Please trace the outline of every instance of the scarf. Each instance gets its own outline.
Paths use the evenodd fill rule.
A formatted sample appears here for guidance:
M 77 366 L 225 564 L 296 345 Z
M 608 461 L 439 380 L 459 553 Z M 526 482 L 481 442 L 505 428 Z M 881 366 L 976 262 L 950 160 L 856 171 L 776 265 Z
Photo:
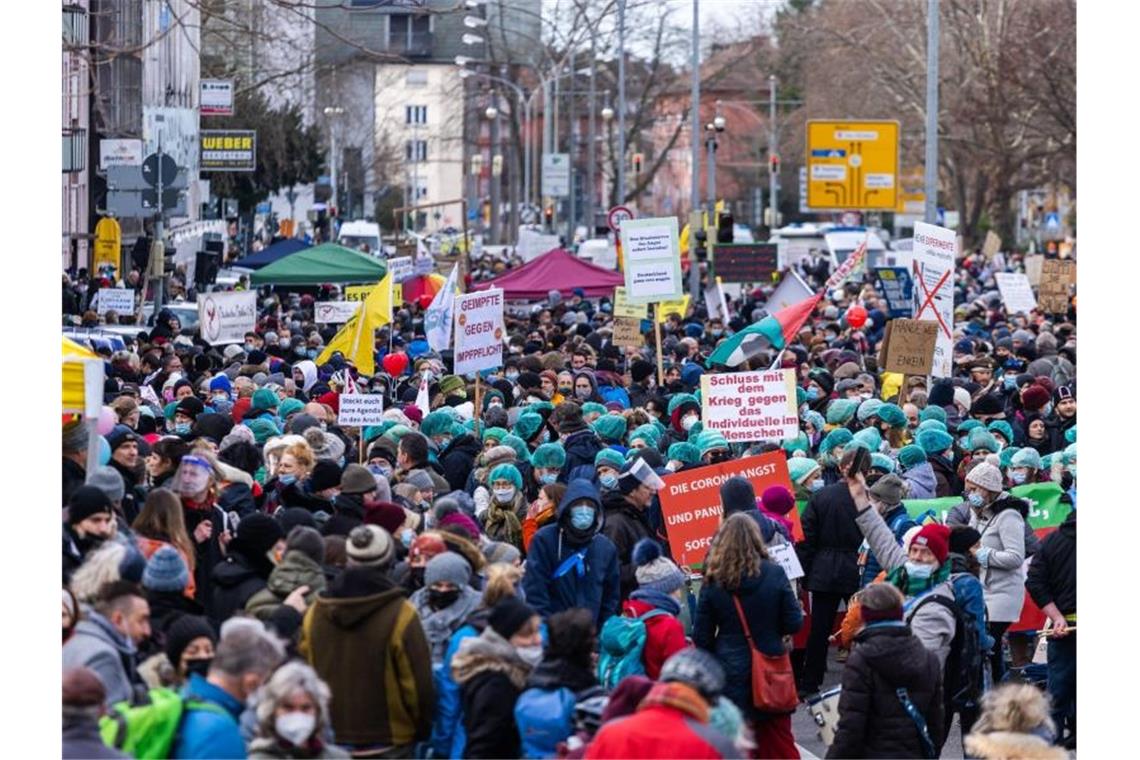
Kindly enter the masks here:
M 708 705 L 695 688 L 680 682 L 655 683 L 638 706 L 638 711 L 651 707 L 660 706 L 667 706 L 680 711 L 702 723 L 708 723 Z
M 902 592 L 908 600 L 921 595 L 930 590 L 935 586 L 948 580 L 951 570 L 951 562 L 943 562 L 936 571 L 926 578 L 909 578 L 904 565 L 896 568 L 887 575 L 887 581 L 892 584 Z
M 518 517 L 513 510 L 510 505 L 500 505 L 493 498 L 483 516 L 485 532 L 488 536 L 496 540 L 506 542 L 518 547 L 522 545 L 522 527 Z
M 651 589 L 638 589 L 630 594 L 630 599 L 635 600 L 642 601 L 652 605 L 656 608 L 666 612 L 674 616 L 678 616 L 681 611 L 680 603 L 674 598 L 660 591 Z

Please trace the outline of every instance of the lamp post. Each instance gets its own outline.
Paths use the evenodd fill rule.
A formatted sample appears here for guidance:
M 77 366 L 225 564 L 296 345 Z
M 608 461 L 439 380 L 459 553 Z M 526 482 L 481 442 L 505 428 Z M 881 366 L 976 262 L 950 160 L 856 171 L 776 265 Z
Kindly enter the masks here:
M 607 133 L 610 133 L 612 129 L 612 121 L 615 115 L 614 109 L 607 104 L 601 111 L 601 117 L 606 126 Z M 620 204 L 618 200 L 612 197 L 608 201 L 607 206 L 610 207 Z M 609 184 L 607 182 L 607 189 L 609 188 Z
M 485 109 L 484 116 L 490 123 L 490 141 L 491 169 L 490 190 L 491 212 L 491 237 L 495 244 L 499 244 L 500 234 L 499 212 L 500 198 L 500 191 L 499 180 L 494 171 L 495 159 L 499 149 L 499 142 L 498 121 L 499 111 L 497 107 L 497 93 L 492 89 L 491 96 L 491 105 Z
M 725 130 L 726 120 L 719 113 L 719 103 L 713 120 L 706 125 L 706 142 L 708 187 L 706 237 L 706 249 L 709 255 L 707 259 L 711 260 L 711 254 L 715 242 L 712 230 L 717 224 L 716 211 L 717 196 L 716 191 L 716 162 L 715 157 L 718 145 L 717 136 Z
M 330 106 L 323 109 L 325 116 L 329 118 L 330 146 L 331 159 L 330 164 L 331 198 L 331 206 L 337 209 L 338 197 L 338 164 L 337 133 L 336 124 L 339 120 L 334 118 L 343 114 L 344 109 L 337 106 Z

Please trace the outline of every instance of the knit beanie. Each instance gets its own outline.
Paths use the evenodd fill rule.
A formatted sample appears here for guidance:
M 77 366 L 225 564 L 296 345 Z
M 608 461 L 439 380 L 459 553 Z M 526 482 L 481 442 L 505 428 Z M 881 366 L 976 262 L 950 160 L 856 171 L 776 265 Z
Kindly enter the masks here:
M 96 514 L 103 513 L 114 516 L 111 502 L 105 492 L 98 488 L 90 485 L 84 485 L 76 489 L 72 494 L 68 502 L 68 521 L 70 525 L 75 525 Z
M 921 527 L 911 542 L 911 546 L 924 546 L 932 552 L 940 565 L 944 563 L 948 555 L 950 530 L 944 525 L 936 523 L 930 523 Z
M 906 491 L 906 484 L 897 476 L 892 473 L 879 478 L 870 488 L 870 494 L 874 496 L 888 506 L 898 505 L 902 500 Z
M 697 647 L 689 647 L 673 654 L 663 665 L 658 678 L 660 683 L 679 682 L 687 684 L 698 690 L 707 701 L 712 702 L 723 692 L 725 681 L 725 674 L 722 666 L 715 656 Z
M 684 576 L 676 564 L 664 556 L 660 544 L 651 538 L 643 538 L 636 543 L 631 555 L 635 570 L 635 577 L 641 589 L 654 590 L 670 595 L 684 584 Z
M 488 485 L 492 485 L 499 480 L 507 480 L 513 484 L 517 490 L 522 488 L 522 480 L 521 475 L 516 467 L 508 462 L 497 466 L 492 469 L 488 478 Z
M 561 443 L 545 443 L 536 448 L 532 455 L 531 459 L 532 465 L 536 468 L 561 469 L 566 460 L 566 453 Z
M 317 528 L 317 524 L 312 512 L 302 507 L 287 507 L 281 509 L 274 514 L 275 518 L 281 526 L 283 532 L 287 537 L 293 529 L 298 526 L 304 526 L 312 528 Z
M 146 569 L 147 561 L 146 557 L 132 544 L 127 544 L 125 552 L 119 563 L 119 574 L 121 579 L 136 584 L 141 584 Z
M 921 431 L 918 436 L 918 445 L 925 451 L 928 456 L 940 454 L 951 448 L 953 444 L 953 439 L 948 433 L 938 430 L 932 430 Z
M 803 457 L 795 457 L 788 460 L 787 464 L 790 478 L 793 484 L 801 484 L 805 482 L 809 476 L 821 469 L 818 461 Z
M 309 488 L 313 494 L 327 489 L 338 487 L 341 483 L 342 477 L 340 466 L 332 460 L 321 458 L 316 461 L 309 478 Z
M 505 639 L 509 639 L 518 632 L 538 613 L 518 597 L 512 595 L 502 599 L 491 609 L 488 619 L 488 623 L 493 630 Z
M 595 433 L 606 442 L 618 442 L 624 437 L 627 430 L 627 424 L 626 420 L 623 416 L 612 414 L 604 414 L 592 423 L 592 427 Z
M 962 555 L 966 555 L 971 547 L 977 544 L 981 539 L 981 534 L 976 530 L 967 526 L 960 526 L 951 529 L 948 544 L 950 553 Z
M 81 420 L 75 420 L 64 425 L 62 436 L 62 451 L 66 453 L 74 453 L 84 451 L 88 448 L 90 438 L 88 429 L 85 423 Z
M 954 400 L 954 384 L 948 379 L 940 379 L 933 382 L 928 394 L 928 409 L 932 407 L 936 408 L 940 408 L 948 406 L 952 404 Z
M 125 491 L 124 480 L 117 470 L 109 466 L 100 466 L 95 469 L 88 480 L 87 485 L 95 487 L 104 492 L 112 503 L 122 501 Z
M 696 465 L 700 460 L 700 451 L 696 446 L 687 442 L 677 442 L 670 445 L 667 451 L 666 458 L 671 461 L 679 461 L 686 465 Z
M 165 629 L 165 645 L 164 650 L 170 664 L 177 669 L 181 661 L 182 654 L 195 639 L 206 638 L 216 645 L 218 640 L 217 635 L 213 627 L 205 617 L 193 615 L 180 615 Z
M 795 506 L 795 501 L 792 493 L 785 487 L 781 485 L 773 485 L 765 489 L 761 496 L 761 501 L 765 509 L 769 512 L 779 515 L 784 515 L 791 511 Z
M 594 461 L 595 468 L 605 465 L 611 467 L 620 472 L 625 464 L 625 460 L 619 452 L 611 448 L 603 448 L 596 455 Z
M 319 564 L 323 564 L 325 555 L 324 539 L 316 528 L 301 526 L 295 526 L 286 537 L 286 551 L 298 551 Z
M 947 416 L 945 410 L 940 406 L 936 406 L 928 404 L 925 408 L 920 411 L 919 418 L 920 423 L 929 420 L 937 420 L 945 425 Z
M 514 564 L 522 558 L 521 553 L 517 547 L 505 542 L 490 541 L 483 547 L 483 555 L 489 564 L 499 563 Z
M 268 514 L 255 512 L 247 515 L 240 520 L 237 527 L 236 535 L 231 541 L 228 548 L 230 552 L 237 552 L 249 558 L 261 557 L 267 554 L 284 535 L 278 522 Z
M 1000 469 L 996 466 L 987 462 L 983 462 L 973 467 L 966 475 L 966 482 L 984 489 L 989 492 L 998 493 L 1003 490 L 1003 481 Z
M 910 468 L 927 461 L 927 457 L 926 453 L 920 445 L 911 444 L 900 448 L 898 455 L 898 462 L 905 468 Z
M 460 589 L 466 587 L 470 581 L 471 568 L 468 562 L 457 553 L 447 551 L 435 556 L 426 564 L 424 574 L 424 587 L 429 587 L 438 582 L 449 582 Z
M 734 476 L 727 479 L 720 487 L 720 495 L 726 517 L 734 513 L 757 509 L 756 498 L 752 482 L 740 476 Z
M 189 572 L 187 566 L 180 553 L 172 546 L 167 545 L 159 548 L 146 563 L 142 579 L 142 586 L 146 589 L 157 592 L 183 592 L 189 583 Z
M 348 559 L 350 565 L 357 566 L 384 567 L 390 564 L 395 555 L 394 543 L 389 533 L 380 527 L 373 525 L 361 525 L 352 529 L 346 543 L 346 551 Z

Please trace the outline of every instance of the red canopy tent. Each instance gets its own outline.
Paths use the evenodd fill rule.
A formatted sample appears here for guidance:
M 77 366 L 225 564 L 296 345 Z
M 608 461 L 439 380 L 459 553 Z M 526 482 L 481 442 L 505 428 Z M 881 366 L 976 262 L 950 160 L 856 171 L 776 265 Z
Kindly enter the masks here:
M 602 268 L 576 257 L 564 249 L 554 249 L 521 266 L 494 279 L 473 285 L 471 290 L 484 290 L 493 287 L 503 289 L 506 300 L 544 300 L 551 290 L 557 289 L 567 298 L 575 288 L 582 288 L 587 298 L 612 297 L 614 287 L 625 285 L 623 273 Z

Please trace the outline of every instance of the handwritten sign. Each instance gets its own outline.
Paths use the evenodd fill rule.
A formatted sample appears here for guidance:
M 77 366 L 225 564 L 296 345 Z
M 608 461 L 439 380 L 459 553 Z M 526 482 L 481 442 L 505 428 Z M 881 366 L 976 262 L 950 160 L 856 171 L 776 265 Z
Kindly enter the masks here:
M 620 286 L 615 288 L 613 309 L 613 314 L 615 318 L 621 317 L 641 320 L 648 318 L 647 310 L 647 304 L 633 304 L 629 302 L 625 286 Z
M 640 330 L 641 320 L 625 317 L 618 317 L 614 319 L 612 340 L 615 345 L 639 348 L 644 344 L 644 339 Z
M 1044 312 L 1052 314 L 1065 312 L 1069 309 L 1070 290 L 1076 279 L 1076 262 L 1071 260 L 1051 259 L 1045 259 L 1042 264 L 1042 268 L 1039 292 L 1039 301 Z
M 925 375 L 931 373 L 935 348 L 939 335 L 939 327 L 936 322 L 902 319 L 888 321 L 880 363 L 884 371 L 915 375 Z
M 104 288 L 97 292 L 96 312 L 101 317 L 109 311 L 113 311 L 120 316 L 133 314 L 135 310 L 135 291 L 128 288 Z
M 1012 314 L 1019 313 L 1028 314 L 1038 307 L 1028 278 L 1025 274 L 1017 273 L 997 272 L 995 277 L 1002 299 L 1008 313 Z
M 360 309 L 360 301 L 331 301 L 329 302 L 317 302 L 314 306 L 314 312 L 315 322 L 321 323 L 344 324 Z

